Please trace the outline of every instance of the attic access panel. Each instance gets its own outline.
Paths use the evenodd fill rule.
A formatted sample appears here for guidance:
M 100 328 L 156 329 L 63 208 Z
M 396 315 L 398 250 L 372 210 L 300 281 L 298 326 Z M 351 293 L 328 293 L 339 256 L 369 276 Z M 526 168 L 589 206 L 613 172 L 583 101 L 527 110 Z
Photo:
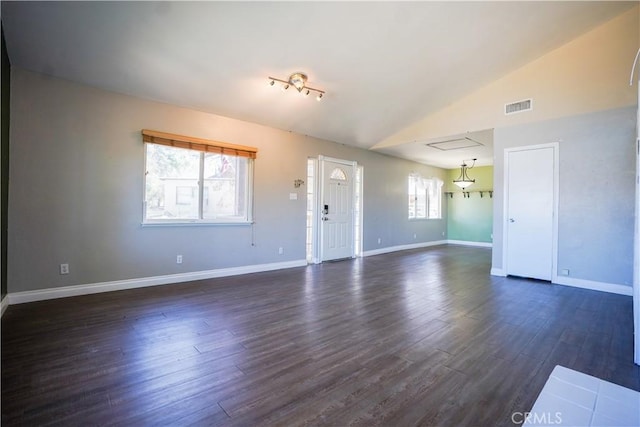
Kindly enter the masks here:
M 442 151 L 449 151 L 476 147 L 485 145 L 481 143 L 468 137 L 459 138 L 443 141 L 434 142 L 425 144 L 426 146 Z

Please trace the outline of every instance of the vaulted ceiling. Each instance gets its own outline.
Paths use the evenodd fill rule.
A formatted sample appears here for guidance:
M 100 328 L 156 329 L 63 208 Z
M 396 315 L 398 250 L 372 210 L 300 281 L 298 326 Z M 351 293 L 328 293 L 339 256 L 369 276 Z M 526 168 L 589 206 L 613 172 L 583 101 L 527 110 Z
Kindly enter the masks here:
M 3 2 L 1 15 L 11 64 L 18 67 L 109 90 L 263 124 L 363 148 L 367 148 L 484 85 L 524 65 L 636 5 L 632 2 L 568 2 Z M 284 79 L 297 70 L 309 75 L 308 85 L 327 91 L 322 102 L 268 86 L 267 76 Z M 416 160 L 453 168 L 459 161 L 445 157 Z M 410 146 L 405 153 L 398 151 L 396 155 L 411 158 Z M 477 138 L 490 137 L 490 132 L 477 134 Z

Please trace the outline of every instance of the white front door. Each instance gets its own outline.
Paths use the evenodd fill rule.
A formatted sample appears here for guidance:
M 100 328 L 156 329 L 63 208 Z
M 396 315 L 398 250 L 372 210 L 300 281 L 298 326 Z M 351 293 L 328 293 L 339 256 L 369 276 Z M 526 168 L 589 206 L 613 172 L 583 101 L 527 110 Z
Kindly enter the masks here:
M 506 216 L 506 274 L 552 281 L 554 261 L 554 219 L 557 166 L 557 145 L 543 145 L 545 146 L 525 147 L 506 151 L 505 164 L 507 209 Z
M 320 183 L 321 193 L 319 199 L 321 250 L 321 257 L 322 261 L 354 257 L 354 186 L 353 182 L 355 163 L 336 159 L 331 159 L 320 157 L 320 166 L 321 176 Z

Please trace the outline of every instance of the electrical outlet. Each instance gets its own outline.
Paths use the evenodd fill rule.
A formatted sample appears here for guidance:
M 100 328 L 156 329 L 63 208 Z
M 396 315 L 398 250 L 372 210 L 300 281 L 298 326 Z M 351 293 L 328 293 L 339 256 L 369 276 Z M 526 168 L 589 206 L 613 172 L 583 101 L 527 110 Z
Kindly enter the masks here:
M 279 247 L 278 250 L 278 254 L 281 255 L 284 253 L 283 247 Z
M 562 269 L 561 271 L 561 275 L 565 276 L 569 276 L 570 274 L 570 270 L 568 269 Z
M 381 238 L 378 238 L 377 242 L 379 243 L 377 244 L 381 244 Z
M 60 274 L 63 275 L 69 274 L 69 264 L 65 263 L 66 264 L 60 264 Z
M 418 234 L 414 233 L 413 238 L 416 239 L 417 239 L 417 235 Z
M 176 263 L 178 264 L 182 264 L 183 260 L 183 257 L 180 253 L 178 256 L 177 254 Z

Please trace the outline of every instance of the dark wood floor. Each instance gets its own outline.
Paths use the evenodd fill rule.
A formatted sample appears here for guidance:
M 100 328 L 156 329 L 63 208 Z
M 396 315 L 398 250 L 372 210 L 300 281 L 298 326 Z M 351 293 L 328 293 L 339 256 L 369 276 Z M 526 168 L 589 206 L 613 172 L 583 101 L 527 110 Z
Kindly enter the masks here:
M 510 425 L 512 412 L 529 410 L 556 363 L 640 391 L 640 368 L 632 363 L 632 298 L 533 281 L 490 277 L 490 249 L 444 246 L 322 265 L 204 281 L 10 306 L 2 319 L 2 424 L 13 425 L 291 425 Z

